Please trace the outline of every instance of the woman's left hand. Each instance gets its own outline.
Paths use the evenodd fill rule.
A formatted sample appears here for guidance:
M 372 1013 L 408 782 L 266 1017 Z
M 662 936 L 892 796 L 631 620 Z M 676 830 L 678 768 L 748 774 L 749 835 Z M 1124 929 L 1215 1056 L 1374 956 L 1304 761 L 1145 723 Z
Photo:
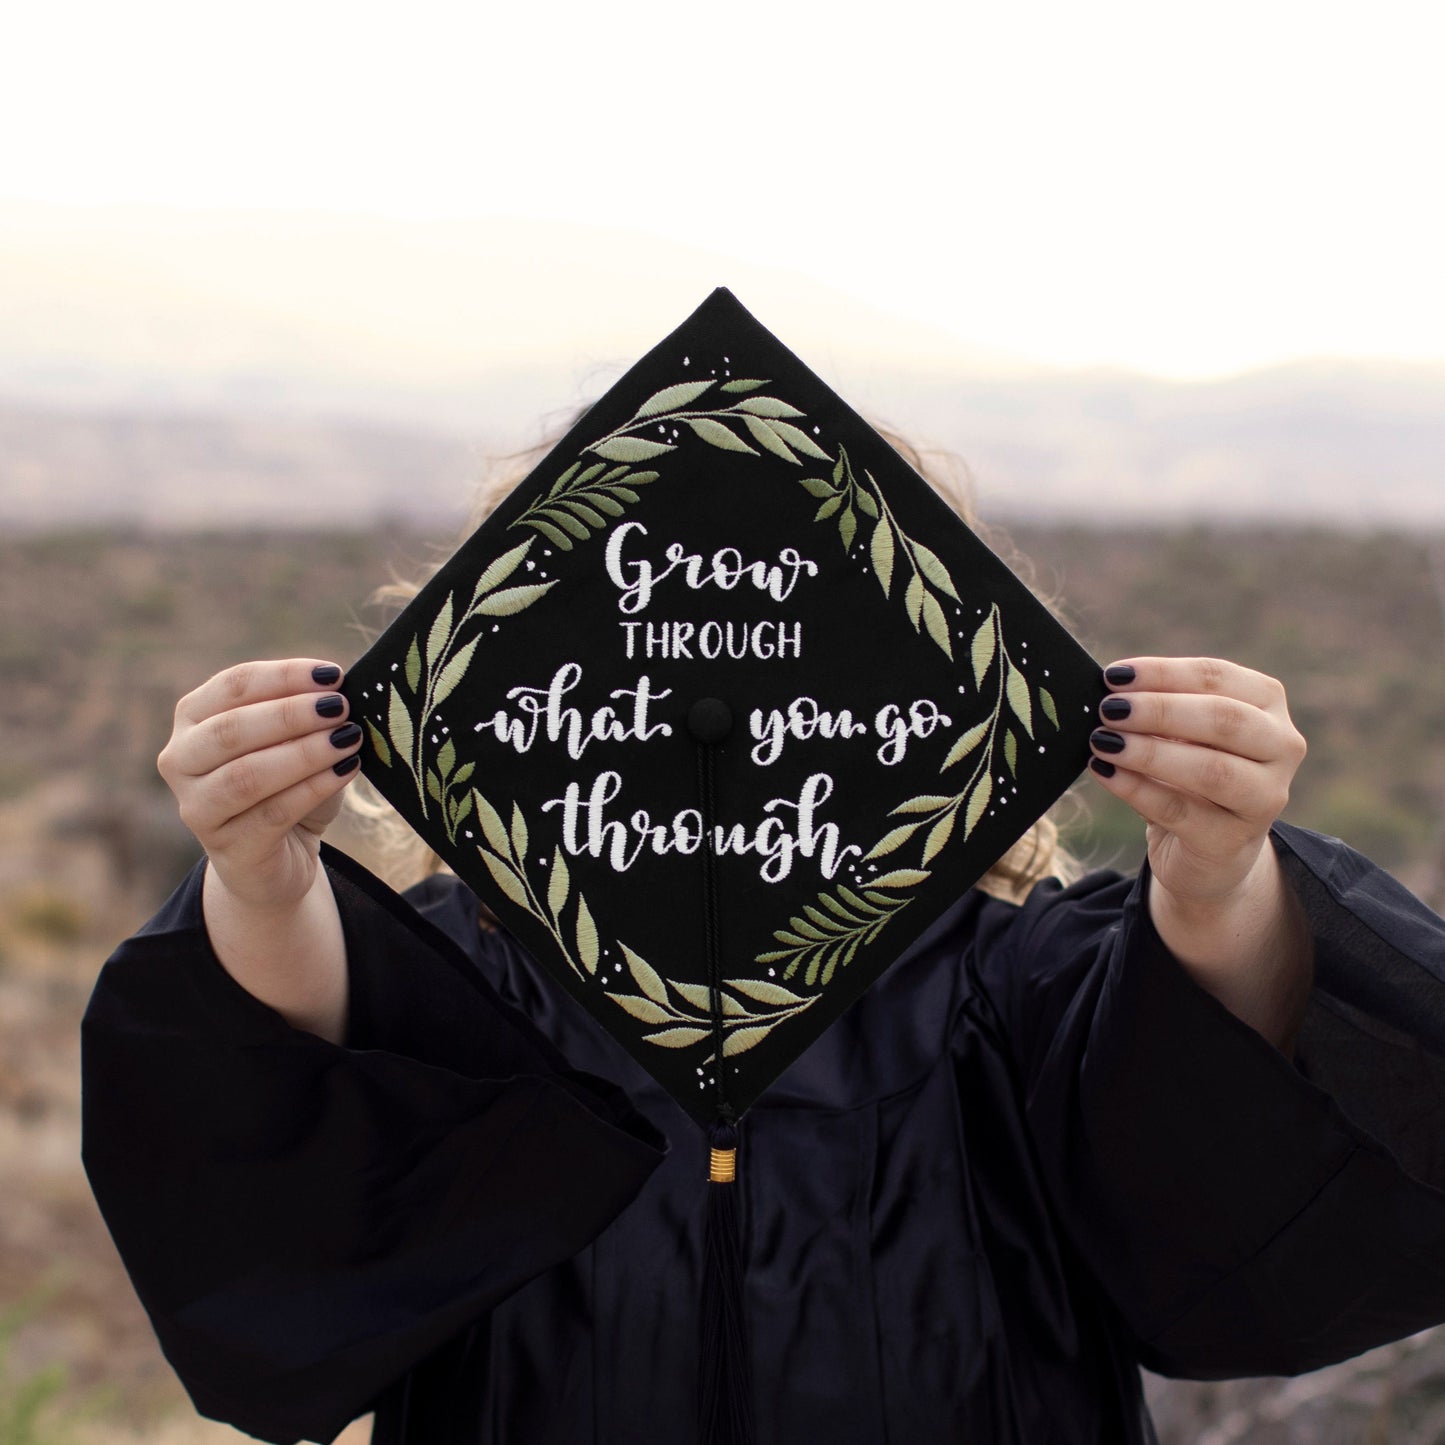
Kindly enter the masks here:
M 1218 659 L 1142 657 L 1123 660 L 1104 670 L 1112 694 L 1100 705 L 1101 726 L 1091 735 L 1091 767 L 1101 786 L 1130 805 L 1146 822 L 1151 881 L 1148 902 L 1151 918 L 1164 944 L 1201 986 L 1288 1054 L 1312 980 L 1312 947 L 1303 912 L 1268 841 L 1269 828 L 1287 803 L 1291 781 L 1306 752 L 1306 743 L 1289 718 L 1284 688 L 1276 679 Z
M 1101 726 L 1091 735 L 1091 767 L 1104 787 L 1136 810 L 1146 822 L 1149 860 L 1154 879 L 1181 904 L 1206 906 L 1224 902 L 1242 886 L 1258 862 L 1270 827 L 1288 801 L 1291 781 L 1306 752 L 1305 740 L 1290 720 L 1283 685 L 1274 678 L 1220 659 L 1141 657 L 1112 664 L 1104 672 L 1112 691 L 1100 707 Z

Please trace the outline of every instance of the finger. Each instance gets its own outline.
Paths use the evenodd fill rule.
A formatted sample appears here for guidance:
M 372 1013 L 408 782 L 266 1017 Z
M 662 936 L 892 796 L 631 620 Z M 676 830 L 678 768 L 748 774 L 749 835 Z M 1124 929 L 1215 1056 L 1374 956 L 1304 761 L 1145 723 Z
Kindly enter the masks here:
M 224 670 L 181 699 L 176 708 L 176 721 L 195 724 L 224 711 L 246 705 L 300 694 L 334 690 L 341 680 L 342 670 L 336 664 L 316 659 L 297 659 L 246 662 Z
M 182 805 L 183 822 L 203 840 L 225 827 L 228 823 L 308 778 L 347 760 L 360 750 L 361 728 L 350 721 L 328 733 L 324 731 L 239 756 L 196 780 L 186 790 Z
M 1112 690 L 1131 693 L 1140 691 L 1202 694 L 1231 697 L 1265 710 L 1283 708 L 1286 692 L 1278 680 L 1227 660 L 1210 658 L 1136 657 L 1114 662 L 1104 669 L 1105 680 Z
M 1276 818 L 1288 800 L 1287 783 L 1279 769 L 1209 747 L 1147 735 L 1126 736 L 1111 729 L 1096 729 L 1089 739 L 1094 755 L 1120 769 L 1143 774 L 1173 789 L 1184 790 L 1253 824 Z
M 200 777 L 245 754 L 258 752 L 294 738 L 324 730 L 333 731 L 345 721 L 349 706 L 343 695 L 333 692 L 315 692 L 232 708 L 216 714 L 181 732 L 169 747 L 171 770 L 183 776 Z
M 277 842 L 303 822 L 325 812 L 359 773 L 358 760 L 354 755 L 303 778 L 228 821 L 217 833 L 211 851 L 220 853 L 230 859 L 244 859 L 248 855 L 263 855 L 275 847 Z
M 1202 857 L 1226 857 L 1238 851 L 1244 841 L 1259 830 L 1245 824 L 1234 814 L 1199 796 L 1173 788 L 1144 774 L 1116 766 L 1111 762 L 1097 758 L 1091 761 L 1090 768 L 1099 784 L 1130 807 L 1146 821 L 1185 841 L 1190 850 Z
M 1290 736 L 1278 717 L 1233 697 L 1175 693 L 1110 694 L 1101 704 L 1098 712 L 1106 727 L 1124 734 L 1150 734 L 1198 744 L 1262 763 L 1271 763 L 1291 755 Z

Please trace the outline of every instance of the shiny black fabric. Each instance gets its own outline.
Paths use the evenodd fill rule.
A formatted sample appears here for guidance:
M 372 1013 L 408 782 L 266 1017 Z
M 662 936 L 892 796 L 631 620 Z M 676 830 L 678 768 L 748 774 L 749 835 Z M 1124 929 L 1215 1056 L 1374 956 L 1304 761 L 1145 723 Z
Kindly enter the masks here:
M 1197 987 L 1162 946 L 1147 919 L 1146 882 L 1100 872 L 1067 889 L 1046 882 L 1019 908 L 970 892 L 782 1076 L 744 1120 L 740 1181 L 759 1445 L 955 1442 L 1125 1445 L 1153 1440 L 1135 1366 L 1199 1377 L 1304 1371 L 1445 1319 L 1445 923 L 1338 842 L 1280 825 L 1273 840 L 1315 927 L 1318 975 L 1293 1063 Z M 376 1407 L 376 1445 L 693 1445 L 697 1302 L 705 1170 L 702 1134 L 661 1090 L 504 935 L 478 931 L 473 898 L 450 878 L 430 881 L 407 907 L 348 861 L 329 854 L 351 950 L 353 1011 L 346 1049 L 292 1029 L 226 976 L 206 944 L 195 878 L 103 971 L 85 1023 L 85 1152 L 93 1186 L 162 1343 L 200 1409 L 269 1441 L 330 1440 L 351 1417 Z

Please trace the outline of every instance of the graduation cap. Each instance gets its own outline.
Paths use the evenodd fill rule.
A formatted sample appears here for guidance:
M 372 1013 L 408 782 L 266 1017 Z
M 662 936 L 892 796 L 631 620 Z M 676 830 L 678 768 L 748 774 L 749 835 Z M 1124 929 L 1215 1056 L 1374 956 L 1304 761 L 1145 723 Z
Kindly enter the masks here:
M 739 1120 L 770 1083 L 1037 820 L 1083 768 L 1103 686 L 1098 665 L 886 442 L 722 288 L 600 398 L 443 567 L 346 677 L 352 715 L 365 724 L 364 773 L 536 959 L 711 1135 L 713 1185 L 734 1178 Z M 731 1188 L 711 1187 L 704 1295 L 704 1439 L 747 1438 L 742 1365 Z

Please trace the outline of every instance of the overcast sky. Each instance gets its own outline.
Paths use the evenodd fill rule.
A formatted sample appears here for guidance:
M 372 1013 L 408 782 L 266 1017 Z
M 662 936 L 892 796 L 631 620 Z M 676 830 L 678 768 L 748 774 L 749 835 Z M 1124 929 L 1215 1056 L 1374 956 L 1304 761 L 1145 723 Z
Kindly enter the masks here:
M 926 319 L 970 344 L 1063 364 L 1109 362 L 1180 375 L 1206 375 L 1320 353 L 1445 359 L 1442 47 L 1445 8 L 1433 3 L 1216 3 L 958 4 L 905 0 L 853 10 L 842 4 L 544 4 L 184 3 L 45 0 L 0 24 L 0 199 L 341 210 L 408 218 L 501 214 L 569 220 L 652 233 L 809 275 L 898 316 Z

